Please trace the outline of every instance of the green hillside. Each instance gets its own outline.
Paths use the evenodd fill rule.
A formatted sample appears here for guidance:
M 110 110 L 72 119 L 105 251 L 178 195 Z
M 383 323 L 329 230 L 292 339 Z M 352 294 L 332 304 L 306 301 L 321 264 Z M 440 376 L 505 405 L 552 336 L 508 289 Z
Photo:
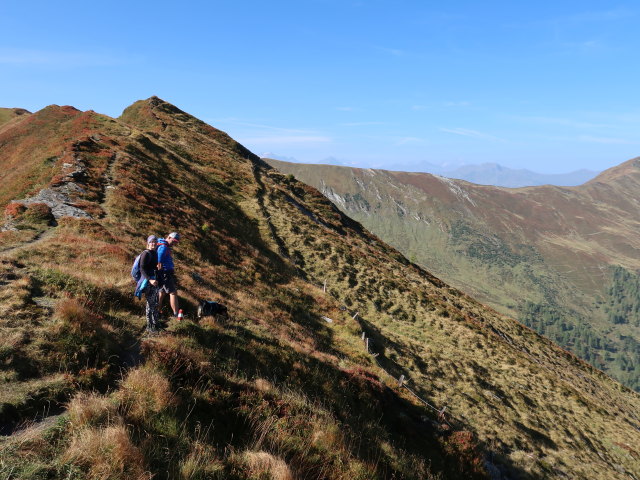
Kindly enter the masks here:
M 640 191 L 640 171 L 636 161 L 630 161 L 580 187 L 533 187 L 510 189 L 476 185 L 426 174 L 356 169 L 332 166 L 295 164 L 269 160 L 273 166 L 318 188 L 347 214 L 418 263 L 453 285 L 552 339 L 636 390 L 640 390 L 640 332 L 634 311 L 640 299 L 635 290 L 629 291 L 621 282 L 637 283 L 636 269 L 640 269 L 639 251 L 640 211 L 632 200 Z
M 19 117 L 30 113 L 26 109 L 8 108 L 0 108 L 0 127 Z
M 640 475 L 640 397 L 555 344 L 440 281 L 346 216 L 316 190 L 276 171 L 223 133 L 154 96 L 129 107 L 119 119 L 65 107 L 48 106 L 0 133 L 2 167 L 12 171 L 0 190 L 5 212 L 0 241 L 0 314 L 2 388 L 0 398 L 0 474 L 6 479 L 118 479 L 122 478 L 243 479 L 607 478 L 624 479 Z M 174 252 L 186 320 L 171 321 L 168 331 L 154 337 L 144 334 L 143 305 L 132 298 L 131 264 L 149 233 L 163 234 L 180 230 L 183 239 Z M 195 318 L 197 299 L 219 300 L 229 308 L 230 318 Z

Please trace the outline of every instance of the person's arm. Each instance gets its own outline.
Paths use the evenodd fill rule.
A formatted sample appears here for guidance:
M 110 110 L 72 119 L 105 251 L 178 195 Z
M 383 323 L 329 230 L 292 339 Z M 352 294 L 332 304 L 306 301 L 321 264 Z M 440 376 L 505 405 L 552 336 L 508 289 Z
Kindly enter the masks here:
M 139 261 L 141 277 L 144 279 L 149 280 L 154 269 L 150 269 L 148 264 L 150 259 L 148 250 L 144 250 L 141 255 Z
M 167 248 L 166 245 L 162 244 L 158 247 L 157 251 L 158 261 L 158 269 L 162 269 L 163 267 L 163 261 L 165 258 Z

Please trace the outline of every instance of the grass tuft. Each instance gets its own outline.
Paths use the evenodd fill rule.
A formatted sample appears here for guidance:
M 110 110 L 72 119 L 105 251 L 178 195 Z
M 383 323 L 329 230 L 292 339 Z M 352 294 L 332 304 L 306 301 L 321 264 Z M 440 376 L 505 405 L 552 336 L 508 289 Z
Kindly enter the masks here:
M 132 370 L 123 381 L 117 394 L 122 406 L 124 407 L 127 416 L 135 420 L 143 421 L 173 405 L 175 400 L 170 388 L 170 384 L 167 378 L 157 371 L 142 367 Z
M 264 451 L 246 451 L 240 455 L 240 461 L 246 470 L 245 471 L 250 478 L 267 478 L 271 480 L 293 480 L 294 477 L 289 467 L 284 460 Z
M 67 405 L 70 426 L 75 430 L 91 426 L 95 426 L 107 424 L 116 416 L 116 409 L 117 405 L 109 398 L 95 393 L 79 392 Z
M 124 479 L 147 480 L 153 477 L 144 467 L 144 458 L 141 452 L 132 442 L 125 425 L 115 425 L 101 429 L 91 428 L 83 429 L 74 436 L 63 457 L 63 461 L 73 464 L 81 468 L 87 474 L 83 478 L 94 480 L 117 480 Z
M 100 318 L 92 312 L 81 302 L 75 298 L 64 298 L 57 302 L 54 315 L 59 322 L 57 327 L 61 330 L 67 330 L 74 334 L 94 332 L 100 328 Z
M 213 448 L 199 441 L 197 441 L 192 444 L 190 452 L 180 466 L 180 478 L 183 480 L 199 480 L 219 478 L 224 478 L 224 473 L 225 467 L 223 462 L 216 458 L 215 452 Z

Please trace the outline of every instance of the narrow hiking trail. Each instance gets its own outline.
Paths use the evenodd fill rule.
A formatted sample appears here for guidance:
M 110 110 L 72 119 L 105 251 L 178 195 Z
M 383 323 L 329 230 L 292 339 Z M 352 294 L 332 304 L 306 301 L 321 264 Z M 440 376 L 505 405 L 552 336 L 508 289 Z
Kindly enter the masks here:
M 35 245 L 43 242 L 54 236 L 56 229 L 55 227 L 51 227 L 38 233 L 32 238 L 24 241 L 18 244 L 7 247 L 0 247 L 0 257 L 9 257 L 13 253 Z

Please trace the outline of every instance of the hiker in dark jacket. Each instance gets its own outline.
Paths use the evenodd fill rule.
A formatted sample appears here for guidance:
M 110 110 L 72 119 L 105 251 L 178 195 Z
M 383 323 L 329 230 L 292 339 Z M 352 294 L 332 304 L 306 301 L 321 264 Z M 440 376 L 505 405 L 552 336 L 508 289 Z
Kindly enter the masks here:
M 175 276 L 173 259 L 172 258 L 172 249 L 180 240 L 180 236 L 178 232 L 173 232 L 168 235 L 166 239 L 160 239 L 158 242 L 158 274 L 161 284 L 159 295 L 159 308 L 161 308 L 164 297 L 169 294 L 171 307 L 174 317 L 178 317 L 179 309 L 179 304 L 177 286 L 177 281 Z
M 141 278 L 141 282 L 146 282 L 146 286 L 142 287 L 146 298 L 146 309 L 147 331 L 152 333 L 163 327 L 159 318 L 159 290 L 160 286 L 157 276 L 157 272 L 158 256 L 156 251 L 157 239 L 156 235 L 150 235 L 147 239 L 147 248 L 141 253 L 139 262 Z

